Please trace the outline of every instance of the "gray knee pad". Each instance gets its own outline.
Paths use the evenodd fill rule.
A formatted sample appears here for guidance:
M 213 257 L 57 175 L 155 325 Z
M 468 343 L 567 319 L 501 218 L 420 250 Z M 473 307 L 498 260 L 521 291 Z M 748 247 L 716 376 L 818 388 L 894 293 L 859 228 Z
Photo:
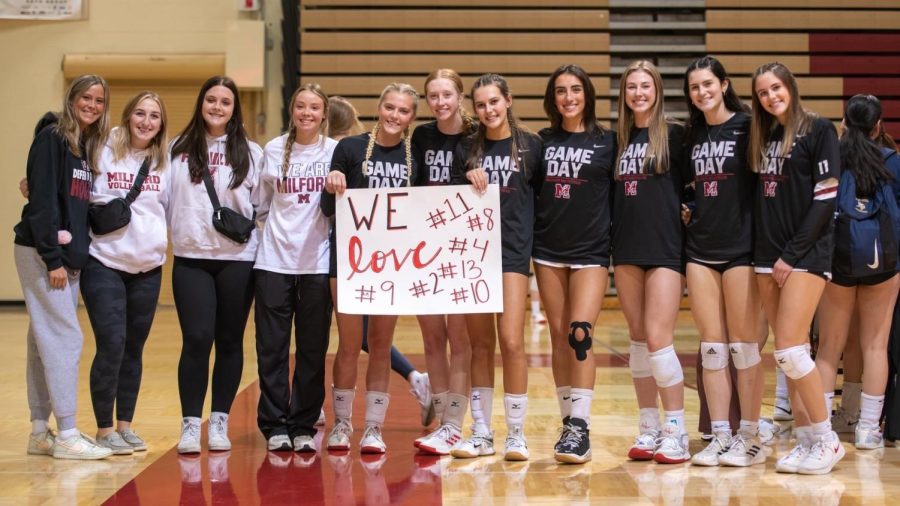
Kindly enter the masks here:
M 725 369 L 728 365 L 728 348 L 725 343 L 705 342 L 701 342 L 700 346 L 701 354 L 701 361 L 703 369 L 712 371 Z

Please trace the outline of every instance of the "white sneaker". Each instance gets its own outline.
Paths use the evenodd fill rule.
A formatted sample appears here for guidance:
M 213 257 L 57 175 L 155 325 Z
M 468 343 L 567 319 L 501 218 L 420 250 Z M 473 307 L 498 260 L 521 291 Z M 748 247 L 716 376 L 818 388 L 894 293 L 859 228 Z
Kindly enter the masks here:
M 267 451 L 288 451 L 292 450 L 291 441 L 288 435 L 284 434 L 277 434 L 269 437 L 267 441 Z
M 115 430 L 103 436 L 98 436 L 94 438 L 95 442 L 99 445 L 112 450 L 113 455 L 130 455 L 134 453 L 133 447 L 124 440 Z
M 457 458 L 473 458 L 483 456 L 495 455 L 493 436 L 493 430 L 489 433 L 478 433 L 473 431 L 472 436 L 458 444 L 450 450 L 451 455 Z
M 667 464 L 675 464 L 685 462 L 689 460 L 691 456 L 688 450 L 688 433 L 682 433 L 676 425 L 668 422 L 663 428 L 657 441 L 657 447 L 652 459 L 658 463 Z
M 770 444 L 774 439 L 775 437 L 780 431 L 779 427 L 770 419 L 764 418 L 760 418 L 758 424 L 758 435 L 761 444 L 766 445 Z
M 532 323 L 538 325 L 546 324 L 548 320 L 547 319 L 545 315 L 540 311 L 536 311 L 538 312 L 532 313 Z
M 746 467 L 757 464 L 765 463 L 766 455 L 759 436 L 746 437 L 739 432 L 731 441 L 731 446 L 723 453 L 718 458 L 718 463 L 725 466 Z
M 777 397 L 775 399 L 775 404 L 773 410 L 773 419 L 776 421 L 789 421 L 793 420 L 793 415 L 789 398 Z
M 53 452 L 53 447 L 56 435 L 53 431 L 48 429 L 48 430 L 39 434 L 30 434 L 27 449 L 27 453 L 33 455 L 45 455 L 52 456 Z
M 856 430 L 858 423 L 858 415 L 855 417 L 848 412 L 844 410 L 843 406 L 839 406 L 835 412 L 831 417 L 832 430 L 837 433 L 852 433 Z
M 819 438 L 813 445 L 805 459 L 800 463 L 797 473 L 808 475 L 812 474 L 816 475 L 829 473 L 832 469 L 845 455 L 845 451 L 836 433 L 832 431 L 828 434 Z
M 419 446 L 419 450 L 425 453 L 435 455 L 449 455 L 451 450 L 461 439 L 461 430 L 449 424 L 443 424 L 433 433 L 426 439 L 421 442 Z
M 228 437 L 228 413 L 214 412 L 210 416 L 208 426 L 208 448 L 212 451 L 227 451 L 231 449 L 231 443 Z
M 858 425 L 855 429 L 855 447 L 858 449 L 862 449 L 871 450 L 885 447 L 883 433 L 876 428 L 869 429 Z
M 381 432 L 381 427 L 371 424 L 365 426 L 365 428 L 360 443 L 360 449 L 361 453 L 372 454 L 383 454 L 387 450 Z
M 721 431 L 714 434 L 713 439 L 705 449 L 691 457 L 691 463 L 694 465 L 711 467 L 719 465 L 719 457 L 729 450 L 732 440 L 730 431 Z
M 326 419 L 324 409 L 320 409 L 320 414 L 317 420 L 314 425 L 315 426 L 324 426 L 326 422 Z
M 294 436 L 293 443 L 293 448 L 295 452 L 317 452 L 318 449 L 315 440 L 313 436 L 305 435 Z
M 657 447 L 656 442 L 659 434 L 658 431 L 652 431 L 650 432 L 642 433 L 637 436 L 633 444 L 630 448 L 628 454 L 629 459 L 642 461 L 645 460 L 652 460 Z
M 529 452 L 527 446 L 527 442 L 521 427 L 513 427 L 509 429 L 509 433 L 505 441 L 505 450 L 504 459 L 508 461 L 527 461 L 529 458 Z
M 201 453 L 200 430 L 200 419 L 196 417 L 183 417 L 181 435 L 177 448 L 177 452 L 182 454 Z
M 53 445 L 52 454 L 53 458 L 61 459 L 84 460 L 95 460 L 107 458 L 114 452 L 111 449 L 98 445 L 94 440 L 82 433 L 67 439 L 56 438 Z
M 421 373 L 415 372 L 410 383 L 412 387 L 410 392 L 416 399 L 420 406 L 421 424 L 428 427 L 435 417 L 434 407 L 432 403 L 432 395 L 428 373 Z
M 415 448 L 419 448 L 422 442 L 429 439 L 435 435 L 440 431 L 441 427 L 439 426 L 438 428 L 414 439 L 413 443 Z
M 353 433 L 353 429 L 349 419 L 337 418 L 328 438 L 327 445 L 327 450 L 350 450 L 350 435 Z
M 776 464 L 776 471 L 783 473 L 797 473 L 801 462 L 805 459 L 809 452 L 810 448 L 798 441 L 796 446 L 791 451 L 789 454 L 779 459 Z

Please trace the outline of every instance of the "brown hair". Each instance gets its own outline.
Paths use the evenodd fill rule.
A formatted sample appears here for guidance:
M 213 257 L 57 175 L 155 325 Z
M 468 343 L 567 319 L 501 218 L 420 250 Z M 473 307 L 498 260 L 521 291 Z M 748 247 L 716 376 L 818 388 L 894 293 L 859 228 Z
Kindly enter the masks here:
M 332 138 L 356 135 L 365 132 L 365 128 L 358 118 L 359 114 L 352 104 L 346 98 L 339 96 L 331 96 L 328 101 L 328 136 Z
M 769 135 L 775 128 L 778 123 L 777 119 L 763 108 L 756 90 L 756 82 L 758 77 L 770 71 L 789 90 L 790 102 L 786 115 L 784 126 L 784 134 L 782 140 L 782 156 L 788 155 L 797 136 L 806 134 L 816 116 L 803 108 L 796 79 L 788 68 L 780 63 L 774 62 L 758 67 L 753 75 L 751 88 L 752 102 L 752 117 L 750 137 L 750 150 L 748 156 L 751 169 L 756 173 L 766 162 L 765 150 Z

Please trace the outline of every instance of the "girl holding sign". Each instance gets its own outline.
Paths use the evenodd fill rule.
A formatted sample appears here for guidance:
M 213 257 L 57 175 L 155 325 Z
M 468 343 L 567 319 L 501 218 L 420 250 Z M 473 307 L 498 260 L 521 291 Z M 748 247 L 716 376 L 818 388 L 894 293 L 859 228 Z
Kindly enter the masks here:
M 240 243 L 220 233 L 212 224 L 213 206 L 203 178 L 209 178 L 221 204 L 249 219 L 254 216 L 258 197 L 258 177 L 263 158 L 263 149 L 248 139 L 243 123 L 239 92 L 234 82 L 229 77 L 218 76 L 208 79 L 200 89 L 192 119 L 171 147 L 171 189 L 169 213 L 170 234 L 174 256 L 172 279 L 174 299 L 183 338 L 183 346 L 178 368 L 179 391 L 183 416 L 181 437 L 177 448 L 179 453 L 197 453 L 201 452 L 200 419 L 209 380 L 209 358 L 213 345 L 216 351 L 212 379 L 212 408 L 208 428 L 209 450 L 228 451 L 232 446 L 227 434 L 229 412 L 240 383 L 243 364 L 243 336 L 253 299 L 253 268 L 257 247 L 257 234 L 254 228 L 247 243 Z
M 416 180 L 418 173 L 411 152 L 411 142 L 407 134 L 409 125 L 415 117 L 418 95 L 413 87 L 404 83 L 392 83 L 383 90 L 378 105 L 378 119 L 372 132 L 343 138 L 336 146 L 321 202 L 322 209 L 326 216 L 333 216 L 335 211 L 335 194 L 343 193 L 346 188 L 367 188 L 409 186 Z M 382 429 L 389 401 L 388 389 L 390 366 L 390 350 L 397 316 L 374 315 L 369 317 L 368 333 L 369 349 L 369 364 L 366 381 L 366 425 L 360 444 L 362 453 L 384 453 L 386 449 L 382 436 Z M 358 357 L 361 349 L 363 332 L 363 316 L 338 312 L 337 317 L 339 344 L 333 371 L 333 395 L 335 422 L 327 442 L 328 450 L 346 450 L 350 448 L 352 404 L 355 396 Z M 334 235 L 332 235 L 330 272 L 332 297 L 337 302 L 336 257 Z M 379 168 L 387 164 L 400 168 L 400 177 Z
M 555 457 L 560 462 L 583 463 L 591 459 L 589 435 L 590 415 L 596 371 L 593 354 L 591 332 L 599 314 L 608 279 L 610 240 L 610 216 L 609 203 L 616 149 L 616 135 L 598 124 L 595 111 L 595 90 L 586 72 L 578 65 L 563 65 L 552 74 L 547 84 L 543 105 L 552 126 L 539 132 L 543 140 L 542 185 L 537 203 L 534 230 L 534 265 L 548 320 L 553 352 L 552 367 L 564 430 L 555 446 Z
M 418 321 L 422 331 L 429 379 L 433 390 L 432 403 L 440 424 L 435 431 L 415 441 L 415 445 L 423 452 L 438 455 L 447 455 L 455 444 L 461 439 L 461 427 L 468 403 L 469 373 L 471 351 L 464 315 L 420 315 Z M 427 102 L 436 120 L 417 127 L 412 136 L 413 154 L 421 170 L 418 185 L 450 185 L 450 173 L 455 149 L 462 137 L 473 132 L 475 128 L 475 120 L 462 108 L 463 86 L 460 76 L 452 69 L 440 69 L 430 73 L 425 82 L 425 94 Z M 448 339 L 450 346 L 450 359 L 448 363 L 446 351 Z
M 759 418 L 764 381 L 761 375 L 760 340 L 765 341 L 768 331 L 764 318 L 752 265 L 752 211 L 756 177 L 747 164 L 747 146 L 750 121 L 749 110 L 739 99 L 722 65 L 717 59 L 707 56 L 692 63 L 685 72 L 684 89 L 689 111 L 689 164 L 696 195 L 696 206 L 686 231 L 687 278 L 692 314 L 699 330 L 703 380 L 711 421 L 713 438 L 707 448 L 692 457 L 692 464 L 707 466 L 726 465 L 743 466 L 764 463 L 765 457 L 759 435 Z M 733 439 L 729 418 L 732 390 L 729 357 L 737 370 L 737 389 L 742 413 L 739 430 Z
M 500 185 L 503 280 L 503 314 L 470 314 L 465 317 L 472 345 L 471 396 L 474 425 L 472 436 L 455 447 L 451 452 L 455 457 L 468 458 L 494 454 L 491 418 L 494 377 L 493 357 L 498 333 L 503 363 L 504 404 L 508 430 L 505 446 L 505 459 L 515 461 L 528 460 L 529 454 L 523 428 L 527 407 L 527 361 L 524 349 L 524 326 L 529 267 L 533 238 L 534 192 L 539 187 L 541 146 L 540 138 L 519 126 L 512 109 L 512 97 L 506 80 L 498 74 L 484 74 L 474 83 L 471 94 L 474 108 L 480 123 L 475 133 L 461 141 L 457 146 L 453 161 L 453 183 L 470 183 L 480 192 L 485 191 L 489 183 Z
M 264 226 L 255 265 L 255 314 L 260 395 L 257 412 L 258 426 L 267 440 L 268 451 L 293 450 L 300 452 L 316 452 L 315 426 L 325 397 L 325 357 L 328 346 L 332 309 L 328 274 L 330 220 L 321 213 L 319 202 L 337 141 L 327 137 L 328 98 L 318 84 L 305 84 L 295 91 L 290 101 L 291 123 L 287 133 L 270 141 L 264 148 L 266 163 L 260 178 L 260 221 Z M 292 322 L 295 327 L 295 369 L 292 382 L 288 373 Z
M 788 378 L 798 444 L 788 455 L 778 460 L 777 471 L 807 474 L 826 474 L 844 455 L 844 449 L 832 429 L 820 377 L 809 353 L 808 332 L 820 297 L 831 274 L 833 241 L 832 220 L 839 178 L 840 152 L 836 131 L 830 121 L 806 111 L 802 106 L 796 81 L 791 71 L 779 62 L 760 66 L 753 75 L 751 92 L 753 104 L 749 156 L 751 168 L 759 174 L 754 260 L 759 288 L 767 318 L 774 330 L 776 362 Z
M 688 438 L 684 423 L 684 389 L 682 368 L 673 346 L 675 325 L 682 292 L 682 226 L 680 216 L 682 184 L 683 127 L 665 118 L 662 82 L 659 72 L 650 61 L 640 60 L 630 64 L 621 77 L 619 95 L 618 154 L 612 228 L 612 250 L 618 294 L 631 337 L 629 362 L 640 410 L 640 433 L 628 453 L 629 458 L 637 460 L 655 460 L 661 463 L 680 463 L 689 459 Z M 657 394 L 661 397 L 665 413 L 665 424 L 660 428 Z

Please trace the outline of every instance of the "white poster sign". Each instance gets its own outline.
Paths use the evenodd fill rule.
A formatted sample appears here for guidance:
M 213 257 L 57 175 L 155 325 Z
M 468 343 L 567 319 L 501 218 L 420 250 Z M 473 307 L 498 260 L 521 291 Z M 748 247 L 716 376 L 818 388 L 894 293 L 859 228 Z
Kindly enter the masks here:
M 346 190 L 336 201 L 336 216 L 338 307 L 341 312 L 351 314 L 405 315 L 502 312 L 503 308 L 499 188 L 490 184 L 485 195 L 479 195 L 471 185 Z
M 0 0 L 0 18 L 7 19 L 40 20 L 65 20 L 80 19 L 84 17 L 82 0 Z

